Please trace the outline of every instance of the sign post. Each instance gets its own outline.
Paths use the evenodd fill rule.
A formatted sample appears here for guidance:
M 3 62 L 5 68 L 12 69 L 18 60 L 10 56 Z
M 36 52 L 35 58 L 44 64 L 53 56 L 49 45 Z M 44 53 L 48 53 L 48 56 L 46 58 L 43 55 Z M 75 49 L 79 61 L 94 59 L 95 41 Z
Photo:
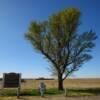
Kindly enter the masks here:
M 65 88 L 65 97 L 66 97 L 68 92 L 67 88 Z

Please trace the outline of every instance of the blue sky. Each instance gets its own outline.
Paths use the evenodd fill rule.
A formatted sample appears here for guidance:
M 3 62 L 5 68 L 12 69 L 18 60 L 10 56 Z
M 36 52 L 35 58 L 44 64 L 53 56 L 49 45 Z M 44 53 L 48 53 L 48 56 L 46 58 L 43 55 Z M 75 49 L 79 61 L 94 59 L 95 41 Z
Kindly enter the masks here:
M 94 58 L 90 61 L 83 65 L 83 67 L 78 71 L 74 73 L 73 77 L 100 77 L 100 60 L 99 62 L 100 56 L 100 48 L 99 44 L 100 38 L 99 39 L 100 29 L 100 19 L 99 21 L 100 15 L 100 0 L 0 0 L 0 75 L 5 72 L 18 72 L 22 73 L 22 77 L 30 78 L 39 77 L 50 77 L 50 73 L 47 69 L 50 65 L 43 57 L 41 54 L 39 54 L 33 49 L 31 44 L 26 40 L 24 36 L 25 34 L 28 30 L 29 25 L 32 20 L 35 20 L 40 21 L 48 19 L 48 16 L 53 15 L 51 14 L 56 13 L 63 10 L 64 9 L 70 7 L 76 7 L 80 9 L 81 13 L 81 23 L 82 23 L 79 28 L 79 32 L 83 32 L 92 29 L 97 33 L 98 38 L 96 41 L 96 46 L 93 50 L 92 54 Z

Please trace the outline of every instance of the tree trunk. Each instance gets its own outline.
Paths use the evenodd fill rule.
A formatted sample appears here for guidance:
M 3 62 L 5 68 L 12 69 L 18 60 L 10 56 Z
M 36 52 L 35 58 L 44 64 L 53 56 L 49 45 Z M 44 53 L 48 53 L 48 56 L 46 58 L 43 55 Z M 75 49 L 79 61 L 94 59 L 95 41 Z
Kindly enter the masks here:
M 58 74 L 58 90 L 63 90 L 63 83 L 62 74 Z

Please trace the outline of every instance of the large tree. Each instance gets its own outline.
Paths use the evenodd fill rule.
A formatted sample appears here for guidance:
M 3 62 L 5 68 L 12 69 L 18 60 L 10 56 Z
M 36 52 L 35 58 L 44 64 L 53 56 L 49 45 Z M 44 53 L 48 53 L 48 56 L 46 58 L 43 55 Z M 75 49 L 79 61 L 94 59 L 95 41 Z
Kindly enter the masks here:
M 63 81 L 64 79 L 75 71 L 76 71 L 81 67 L 83 63 L 91 59 L 92 57 L 90 53 L 92 49 L 95 45 L 94 41 L 96 38 L 96 33 L 91 30 L 87 32 L 79 33 L 78 32 L 78 27 L 80 24 L 80 13 L 79 9 L 75 8 L 68 8 L 56 14 L 54 14 L 51 16 L 50 16 L 48 20 L 40 22 L 32 21 L 29 28 L 28 32 L 25 35 L 25 36 L 31 43 L 36 50 L 41 53 L 51 62 L 52 66 L 58 77 L 58 88 L 59 90 L 63 90 Z

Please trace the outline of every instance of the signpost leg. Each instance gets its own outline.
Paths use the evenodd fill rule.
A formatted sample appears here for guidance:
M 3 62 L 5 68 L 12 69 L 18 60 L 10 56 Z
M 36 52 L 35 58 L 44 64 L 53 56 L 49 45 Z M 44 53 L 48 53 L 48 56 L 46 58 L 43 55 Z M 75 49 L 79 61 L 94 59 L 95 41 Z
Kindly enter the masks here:
M 21 97 L 20 96 L 20 87 L 18 87 L 17 92 L 17 98 Z
M 67 88 L 65 88 L 65 97 L 67 96 L 67 92 L 68 94 Z

